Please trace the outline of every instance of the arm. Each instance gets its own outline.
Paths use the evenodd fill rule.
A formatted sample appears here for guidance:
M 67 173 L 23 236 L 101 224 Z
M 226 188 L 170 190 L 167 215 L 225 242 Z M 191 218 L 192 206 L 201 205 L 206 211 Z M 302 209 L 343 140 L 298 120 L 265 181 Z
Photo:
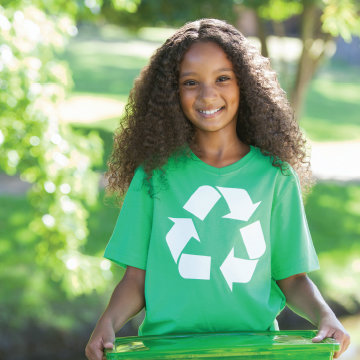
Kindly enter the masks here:
M 346 350 L 350 343 L 350 337 L 331 309 L 325 301 L 316 286 L 305 273 L 299 274 L 277 281 L 278 285 L 284 294 L 286 298 L 288 306 L 295 312 L 309 321 L 319 329 L 317 336 L 313 338 L 313 342 L 319 342 L 328 337 L 332 337 L 340 343 L 341 347 L 339 351 L 335 353 L 335 358 L 337 358 Z
M 98 321 L 96 326 L 85 349 L 85 354 L 89 360 L 102 360 L 103 356 L 103 349 L 108 348 L 112 349 L 115 338 L 115 334 L 127 321 L 138 313 L 145 305 L 144 293 L 145 275 L 146 271 L 137 268 L 128 266 L 123 278 L 115 288 L 108 305 L 106 309 Z

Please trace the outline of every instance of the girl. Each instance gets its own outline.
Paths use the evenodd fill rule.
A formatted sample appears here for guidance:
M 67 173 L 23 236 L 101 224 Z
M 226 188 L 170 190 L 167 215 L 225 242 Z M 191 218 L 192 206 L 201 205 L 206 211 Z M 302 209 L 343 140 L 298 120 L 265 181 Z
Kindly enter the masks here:
M 300 184 L 305 187 L 310 184 L 311 173 L 305 152 L 305 142 L 286 99 L 269 64 L 237 29 L 221 20 L 203 19 L 183 26 L 158 49 L 135 83 L 120 130 L 116 133 L 113 153 L 109 165 L 109 189 L 122 195 L 128 190 L 114 231 L 105 252 L 106 257 L 126 268 L 125 275 L 115 289 L 108 306 L 98 322 L 86 348 L 88 360 L 101 360 L 104 348 L 112 348 L 116 332 L 145 306 L 146 314 L 138 335 L 152 335 L 199 332 L 264 331 L 277 329 L 276 317 L 286 304 L 319 328 L 314 343 L 333 336 L 341 345 L 341 349 L 335 356 L 339 356 L 349 345 L 349 336 L 306 273 L 318 269 L 318 262 L 309 232 L 302 202 Z

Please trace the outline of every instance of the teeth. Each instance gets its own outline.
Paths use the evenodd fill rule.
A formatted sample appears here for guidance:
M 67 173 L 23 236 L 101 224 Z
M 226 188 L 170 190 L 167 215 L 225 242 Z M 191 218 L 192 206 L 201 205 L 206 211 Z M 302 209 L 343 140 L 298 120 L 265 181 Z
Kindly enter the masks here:
M 214 110 L 204 111 L 206 110 L 200 110 L 198 111 L 204 114 L 210 115 L 215 113 L 219 111 L 219 109 L 220 111 L 222 107 L 219 108 Z

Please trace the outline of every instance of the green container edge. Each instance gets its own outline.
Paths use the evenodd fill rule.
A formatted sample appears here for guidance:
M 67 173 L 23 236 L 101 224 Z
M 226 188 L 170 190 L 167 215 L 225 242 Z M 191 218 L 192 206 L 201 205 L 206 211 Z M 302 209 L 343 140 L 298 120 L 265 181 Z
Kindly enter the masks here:
M 106 360 L 129 359 L 161 359 L 218 358 L 222 357 L 231 359 L 237 356 L 279 354 L 283 352 L 290 353 L 294 353 L 299 350 L 304 351 L 314 350 L 318 354 L 323 354 L 327 356 L 323 359 L 331 359 L 334 352 L 340 349 L 340 344 L 331 338 L 327 338 L 318 343 L 312 343 L 311 340 L 317 334 L 317 330 L 285 330 L 281 331 L 253 332 L 207 333 L 194 333 L 152 336 L 141 336 L 119 337 L 115 339 L 115 347 L 113 350 L 105 349 Z M 194 347 L 194 341 L 198 343 L 205 341 L 212 344 L 215 342 L 219 343 L 229 341 L 225 347 L 216 348 L 211 346 L 199 349 L 189 346 L 189 343 Z M 235 336 L 238 340 L 247 338 L 255 341 L 262 340 L 262 344 L 239 345 L 235 343 L 232 349 L 229 345 Z M 287 336 L 296 337 L 302 337 L 304 342 L 298 341 L 293 344 L 282 341 L 276 342 L 276 340 L 286 340 Z M 151 342 L 156 345 L 160 345 L 156 352 L 152 352 L 150 348 L 143 344 Z M 116 347 L 128 344 L 129 351 L 117 351 Z M 176 341 L 175 352 L 169 345 L 174 345 Z M 169 347 L 166 352 L 166 343 L 168 343 Z M 183 341 L 184 346 L 180 346 Z M 271 338 L 274 339 L 271 344 Z

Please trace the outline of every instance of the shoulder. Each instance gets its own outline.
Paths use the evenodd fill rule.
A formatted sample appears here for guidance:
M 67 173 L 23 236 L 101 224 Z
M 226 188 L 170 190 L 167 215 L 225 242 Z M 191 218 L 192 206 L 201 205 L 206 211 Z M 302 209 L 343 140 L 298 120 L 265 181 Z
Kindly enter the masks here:
M 298 175 L 291 165 L 286 163 L 287 167 L 283 171 L 279 168 L 278 173 L 276 180 L 275 189 L 275 197 L 279 199 L 286 197 L 290 197 L 293 201 L 297 198 L 302 199 L 302 192 L 300 182 Z
M 256 159 L 259 164 L 261 164 L 264 173 L 270 174 L 275 177 L 275 186 L 277 190 L 276 192 L 278 193 L 286 188 L 291 187 L 295 187 L 300 189 L 300 183 L 298 175 L 292 166 L 288 163 L 280 159 L 276 159 L 274 155 L 264 153 L 261 149 L 257 147 L 253 147 Z
M 288 163 L 261 149 L 259 147 L 251 146 L 251 150 L 254 155 L 255 161 L 259 164 L 266 170 L 272 172 L 277 175 L 281 173 L 283 177 L 284 176 L 288 176 L 292 175 L 294 171 Z
M 136 167 L 134 173 L 134 177 L 132 178 L 143 177 L 147 174 L 146 173 L 143 165 L 142 164 Z
M 143 165 L 140 165 L 136 167 L 134 173 L 132 180 L 132 182 L 138 182 L 146 177 L 146 173 Z
M 133 177 L 129 186 L 128 191 L 139 191 L 143 189 L 146 184 L 147 175 L 146 173 L 143 165 L 140 165 L 135 168 L 135 169 Z

